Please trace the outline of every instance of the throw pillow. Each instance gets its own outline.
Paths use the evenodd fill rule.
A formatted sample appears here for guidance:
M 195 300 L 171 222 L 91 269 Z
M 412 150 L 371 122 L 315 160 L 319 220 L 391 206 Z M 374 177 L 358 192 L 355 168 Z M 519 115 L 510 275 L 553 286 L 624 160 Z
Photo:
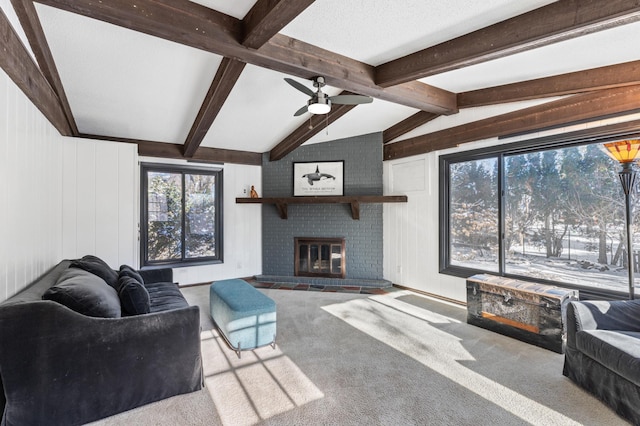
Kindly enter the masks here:
M 106 284 L 104 280 L 97 276 L 91 273 L 80 269 L 68 268 L 61 275 L 55 285 L 46 290 L 42 297 L 43 299 L 57 302 L 81 314 L 94 317 L 113 318 L 117 318 L 121 316 L 121 310 L 120 301 L 115 289 Z
M 150 297 L 146 288 L 137 280 L 129 276 L 121 275 L 119 279 L 119 296 L 122 309 L 127 315 L 136 315 L 148 313 L 150 312 Z
M 128 265 L 121 265 L 120 267 L 119 274 L 119 278 L 122 276 L 127 276 L 133 278 L 140 283 L 144 285 L 144 280 L 140 273 L 138 272 L 130 266 Z
M 100 277 L 108 284 L 112 287 L 117 290 L 118 274 L 117 272 L 108 266 L 108 264 L 98 257 L 91 255 L 85 255 L 81 259 L 73 260 L 69 267 L 83 269 L 84 270 Z

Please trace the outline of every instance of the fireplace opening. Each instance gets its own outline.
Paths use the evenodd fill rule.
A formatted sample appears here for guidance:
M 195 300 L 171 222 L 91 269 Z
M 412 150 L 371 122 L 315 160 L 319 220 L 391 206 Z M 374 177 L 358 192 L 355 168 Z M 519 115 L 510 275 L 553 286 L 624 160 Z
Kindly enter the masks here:
M 295 276 L 319 277 L 338 278 L 345 278 L 346 274 L 345 255 L 345 242 L 344 238 L 320 238 L 298 237 L 294 239 L 295 253 L 295 266 L 294 270 Z

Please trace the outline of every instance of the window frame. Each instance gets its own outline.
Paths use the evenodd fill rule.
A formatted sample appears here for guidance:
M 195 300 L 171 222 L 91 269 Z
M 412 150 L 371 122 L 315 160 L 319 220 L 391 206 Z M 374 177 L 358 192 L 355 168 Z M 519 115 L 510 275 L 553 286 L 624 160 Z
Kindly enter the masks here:
M 140 264 L 142 269 L 148 269 L 170 267 L 183 267 L 223 263 L 223 167 L 204 167 L 185 165 L 144 162 L 140 164 L 140 207 Z M 182 211 L 181 226 L 181 258 L 155 261 L 148 261 L 148 217 L 149 213 L 148 194 L 148 172 L 181 174 L 182 180 L 182 190 L 181 207 Z M 196 258 L 185 258 L 186 243 L 185 243 L 186 235 L 184 231 L 186 222 L 185 207 L 185 191 L 184 178 L 185 174 L 198 174 L 215 176 L 215 221 L 214 225 L 215 251 L 216 255 Z
M 477 274 L 485 273 L 524 280 L 535 280 L 530 277 L 505 272 L 505 255 L 504 251 L 505 223 L 504 217 L 505 187 L 504 161 L 507 156 L 550 150 L 625 139 L 636 139 L 640 137 L 639 121 L 633 121 L 543 137 L 530 139 L 503 145 L 499 144 L 483 148 L 440 155 L 438 160 L 439 168 L 439 273 L 464 278 Z M 498 197 L 498 272 L 451 264 L 450 251 L 450 191 L 449 187 L 450 177 L 450 164 L 497 157 L 498 165 L 497 193 Z M 557 281 L 534 279 L 538 282 L 579 290 L 581 299 L 596 299 L 615 300 L 628 298 L 628 293 Z

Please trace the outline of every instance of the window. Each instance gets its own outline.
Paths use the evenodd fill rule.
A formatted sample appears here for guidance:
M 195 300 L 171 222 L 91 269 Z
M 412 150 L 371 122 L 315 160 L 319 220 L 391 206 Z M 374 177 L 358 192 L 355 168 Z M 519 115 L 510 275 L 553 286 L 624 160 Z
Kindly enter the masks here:
M 626 257 L 624 198 L 617 174 L 621 167 L 601 150 L 604 137 L 596 143 L 587 142 L 587 138 L 553 143 L 553 137 L 539 140 L 444 156 L 440 156 L 440 248 L 440 268 L 442 273 L 464 277 L 483 272 L 531 279 L 579 289 L 586 295 L 626 298 L 628 285 Z M 639 270 L 640 252 L 636 245 L 634 251 L 636 260 L 635 271 Z M 637 208 L 632 222 L 640 229 L 640 213 Z M 631 199 L 636 204 L 637 196 Z
M 222 261 L 222 170 L 191 167 L 170 166 L 144 163 L 142 167 L 142 187 L 141 250 L 143 266 L 192 264 L 197 263 L 213 263 Z

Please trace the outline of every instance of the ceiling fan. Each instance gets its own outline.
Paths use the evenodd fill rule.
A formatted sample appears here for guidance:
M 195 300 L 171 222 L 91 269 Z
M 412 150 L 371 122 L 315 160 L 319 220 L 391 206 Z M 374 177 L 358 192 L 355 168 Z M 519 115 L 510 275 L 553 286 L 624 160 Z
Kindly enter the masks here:
M 292 86 L 310 97 L 306 105 L 295 112 L 294 116 L 298 116 L 303 114 L 308 111 L 313 114 L 327 114 L 331 108 L 331 104 L 337 104 L 352 105 L 370 103 L 374 100 L 370 97 L 361 95 L 344 95 L 328 96 L 320 90 L 325 84 L 325 80 L 323 76 L 313 77 L 313 86 L 317 88 L 316 92 L 305 86 L 297 81 L 290 78 L 283 79 Z

